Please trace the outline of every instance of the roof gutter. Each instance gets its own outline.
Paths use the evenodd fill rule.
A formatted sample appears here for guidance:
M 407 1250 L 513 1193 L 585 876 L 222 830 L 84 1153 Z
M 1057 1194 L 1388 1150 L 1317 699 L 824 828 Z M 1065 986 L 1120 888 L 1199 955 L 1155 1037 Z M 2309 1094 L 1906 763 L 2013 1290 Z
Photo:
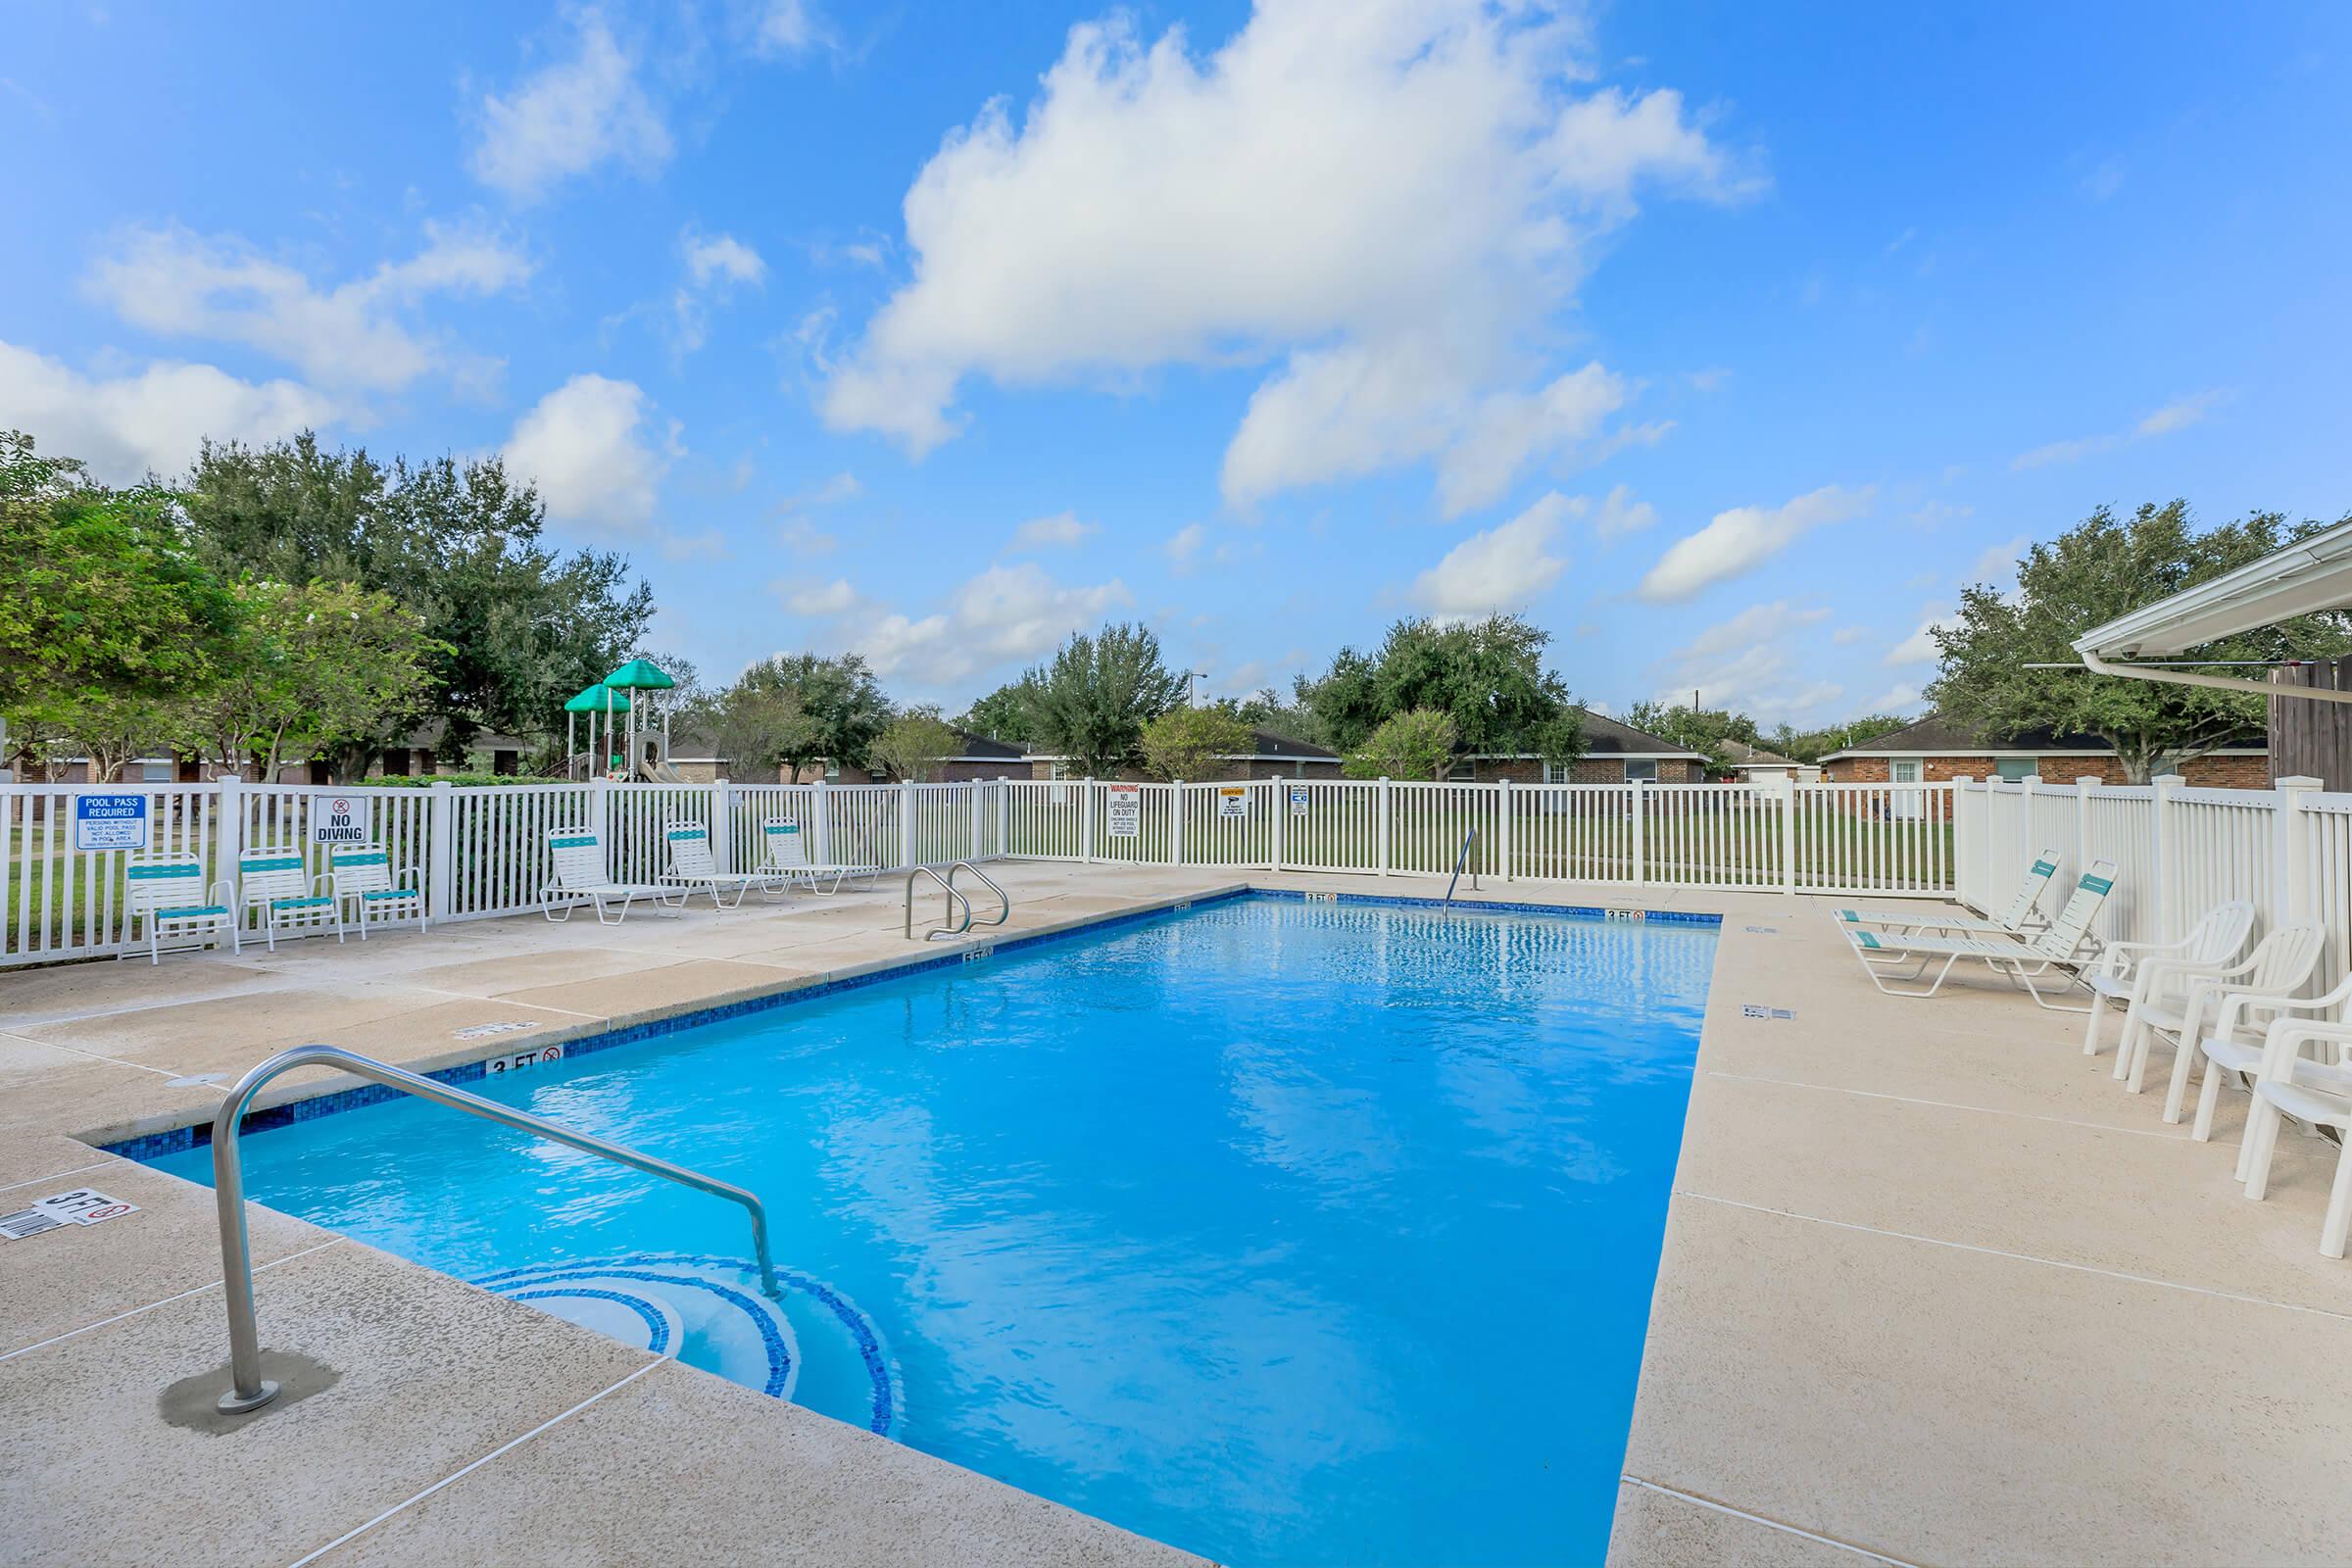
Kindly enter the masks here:
M 2253 694 L 2266 698 L 2278 697 L 2336 703 L 2352 703 L 2352 690 L 2283 685 L 2235 677 L 2219 676 L 2142 664 L 2114 664 L 2102 659 L 2088 647 L 2077 645 L 2084 667 L 2094 672 L 2149 682 Z

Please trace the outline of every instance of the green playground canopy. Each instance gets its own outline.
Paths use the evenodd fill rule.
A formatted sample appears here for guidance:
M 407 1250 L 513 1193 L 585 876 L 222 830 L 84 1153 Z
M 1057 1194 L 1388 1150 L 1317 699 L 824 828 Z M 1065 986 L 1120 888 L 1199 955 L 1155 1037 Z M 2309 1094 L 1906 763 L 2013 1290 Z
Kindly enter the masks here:
M 602 684 L 618 690 L 639 689 L 665 689 L 675 686 L 672 678 L 648 660 L 638 659 L 626 663 L 607 676 Z
M 613 689 L 605 683 L 588 686 L 564 705 L 564 710 L 571 713 L 626 712 L 630 707 L 630 699 L 626 691 Z

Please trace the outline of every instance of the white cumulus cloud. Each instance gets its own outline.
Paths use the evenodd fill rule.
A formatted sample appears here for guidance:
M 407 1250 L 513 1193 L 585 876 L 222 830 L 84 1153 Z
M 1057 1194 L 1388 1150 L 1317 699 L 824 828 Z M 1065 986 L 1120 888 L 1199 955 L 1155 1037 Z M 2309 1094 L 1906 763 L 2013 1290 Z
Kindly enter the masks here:
M 1077 26 L 1020 118 L 1001 99 L 949 138 L 908 190 L 903 209 L 913 276 L 875 314 L 844 357 L 825 360 L 820 411 L 833 428 L 883 431 L 918 455 L 960 430 L 959 387 L 973 376 L 1011 386 L 1126 376 L 1169 364 L 1270 366 L 1226 458 L 1224 491 L 1238 505 L 1283 489 L 1440 457 L 1441 503 L 1457 512 L 1497 498 L 1513 473 L 1586 438 L 1627 393 L 1597 365 L 1563 377 L 1539 358 L 1547 318 L 1571 298 L 1597 233 L 1627 219 L 1643 189 L 1726 199 L 1753 186 L 1671 92 L 1578 91 L 1577 25 L 1548 7 L 1488 0 L 1265 0 L 1237 34 L 1203 54 L 1180 27 L 1149 40 L 1125 14 Z
M 1767 722 L 1798 718 L 1821 710 L 1844 695 L 1841 685 L 1807 673 L 1793 647 L 1799 632 L 1829 617 L 1827 607 L 1805 607 L 1785 599 L 1755 605 L 1699 632 L 1690 642 L 1671 651 L 1653 669 L 1660 686 L 1652 693 L 1656 701 L 1688 704 L 1695 690 L 1703 707 L 1737 709 Z
M 1705 526 L 1671 545 L 1636 590 L 1642 599 L 1663 603 L 1690 598 L 1709 586 L 1749 572 L 1812 529 L 1853 517 L 1867 506 L 1872 492 L 1829 485 L 1774 508 L 1740 507 L 1718 513 Z
M 203 438 L 268 443 L 333 421 L 337 412 L 332 400 L 292 380 L 246 382 L 208 365 L 160 362 L 122 375 L 87 375 L 29 349 L 0 342 L 0 425 L 28 431 L 46 454 L 82 459 L 100 481 L 122 485 L 151 473 L 173 475 L 194 459 Z
M 385 263 L 350 281 L 322 287 L 293 265 L 264 256 L 240 238 L 202 236 L 176 226 L 130 230 L 89 269 L 85 288 L 125 321 L 161 335 L 239 343 L 296 367 L 309 378 L 324 385 L 365 390 L 397 391 L 433 369 L 465 370 L 467 358 L 444 341 L 411 324 L 412 310 L 431 295 L 485 296 L 516 288 L 530 277 L 534 265 L 520 249 L 491 230 L 427 223 L 423 248 L 407 260 Z
M 1074 631 L 1094 627 L 1110 612 L 1133 603 L 1119 578 L 1093 585 L 1060 584 L 1033 563 L 990 566 L 955 589 L 939 609 L 916 616 L 886 607 L 857 592 L 845 579 L 819 585 L 784 586 L 781 591 L 788 610 L 834 621 L 841 645 L 865 657 L 879 675 L 932 690 L 1046 654 Z
M 1015 550 L 1076 547 L 1099 530 L 1099 525 L 1083 521 L 1072 513 L 1066 512 L 1028 520 L 1015 529 L 1008 548 Z
M 1941 656 L 1933 634 L 1936 629 L 1949 624 L 1951 611 L 1945 607 L 1930 607 L 1923 613 L 1923 617 L 1912 633 L 1888 651 L 1882 662 L 1886 665 L 1898 666 L 1938 662 Z
M 1546 495 L 1512 519 L 1467 538 L 1415 579 L 1409 592 L 1412 602 L 1441 618 L 1467 618 L 1521 610 L 1553 586 L 1569 562 L 1548 552 L 1561 522 L 1571 510 L 1567 499 L 1555 492 Z
M 584 372 L 545 396 L 517 421 L 503 454 L 516 474 L 535 482 L 552 517 L 596 531 L 624 534 L 640 531 L 655 518 L 659 485 L 668 459 L 646 438 L 647 399 L 636 383 Z
M 2182 430 L 2202 421 L 2215 408 L 2229 401 L 2231 394 L 2228 389 L 2215 389 L 2177 399 L 2143 416 L 2128 430 L 2049 443 L 2022 453 L 2012 461 L 2011 469 L 2020 471 L 2071 463 L 2111 451 L 2132 442 L 2156 438 Z
M 599 11 L 588 9 L 573 18 L 575 53 L 543 66 L 506 95 L 486 94 L 480 106 L 480 137 L 468 163 L 474 177 L 517 200 L 534 200 L 558 182 L 589 172 L 608 161 L 618 161 L 642 175 L 658 171 L 672 154 L 672 139 L 658 110 L 636 80 L 636 62 L 619 44 Z

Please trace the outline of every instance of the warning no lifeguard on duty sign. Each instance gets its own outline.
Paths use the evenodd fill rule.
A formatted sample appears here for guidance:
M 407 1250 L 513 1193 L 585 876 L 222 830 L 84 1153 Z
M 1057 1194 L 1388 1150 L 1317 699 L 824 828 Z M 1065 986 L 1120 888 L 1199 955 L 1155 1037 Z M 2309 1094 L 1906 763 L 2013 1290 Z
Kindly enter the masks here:
M 368 826 L 364 803 L 352 798 L 322 793 L 312 795 L 309 817 L 313 842 L 319 845 L 364 844 L 368 841 Z

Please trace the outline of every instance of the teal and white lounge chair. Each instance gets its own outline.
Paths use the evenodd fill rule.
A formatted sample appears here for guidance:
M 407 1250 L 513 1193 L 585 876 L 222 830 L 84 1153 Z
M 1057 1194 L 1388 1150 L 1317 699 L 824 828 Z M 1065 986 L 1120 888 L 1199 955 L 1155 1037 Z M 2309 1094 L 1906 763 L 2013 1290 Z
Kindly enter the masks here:
M 1945 915 L 1933 911 L 1904 911 L 1840 907 L 1830 910 L 1834 919 L 1846 926 L 1873 926 L 1904 932 L 1932 932 L 2027 936 L 2050 923 L 2038 907 L 2056 873 L 2060 852 L 2047 848 L 2034 858 L 2013 901 L 1999 915 L 1989 920 L 1968 915 Z
M 797 819 L 769 818 L 763 824 L 766 852 L 765 867 L 791 882 L 806 884 L 811 892 L 838 892 L 845 880 L 863 877 L 869 884 L 879 875 L 880 867 L 874 864 L 810 861 L 804 831 Z M 819 882 L 829 878 L 831 886 L 820 889 Z
M 671 822 L 664 831 L 671 864 L 661 880 L 676 886 L 689 896 L 695 890 L 709 893 L 717 908 L 739 907 L 748 892 L 757 887 L 770 903 L 789 892 L 789 882 L 779 873 L 765 869 L 749 873 L 731 873 L 718 869 L 711 850 L 709 829 L 698 822 Z M 723 896 L 728 889 L 735 893 L 731 902 Z
M 416 919 L 420 933 L 428 928 L 419 871 L 413 865 L 399 868 L 395 874 L 387 851 L 381 846 L 369 844 L 330 846 L 330 877 L 334 896 L 350 908 L 350 917 L 357 925 L 365 943 L 371 923 Z
M 683 889 L 662 884 L 632 884 L 616 882 L 610 876 L 601 840 L 592 828 L 550 828 L 545 836 L 553 867 L 553 877 L 542 889 L 543 913 L 551 921 L 567 921 L 576 905 L 584 900 L 593 906 L 601 924 L 619 924 L 637 897 L 649 898 L 658 911 L 673 917 L 682 911 L 686 895 Z
M 240 916 L 251 913 L 261 926 L 270 952 L 280 930 L 332 929 L 339 943 L 345 939 L 340 901 L 331 893 L 331 877 L 309 875 L 299 847 L 278 847 L 244 851 L 238 861 L 238 898 Z
M 2096 943 L 2088 934 L 2089 925 L 2113 890 L 2116 866 L 2112 860 L 2100 859 L 2083 874 L 2053 926 L 2024 942 L 1951 937 L 1906 936 L 1848 930 L 1848 939 L 1875 986 L 1890 996 L 1932 997 L 1937 994 L 1955 966 L 1964 960 L 1981 961 L 2024 989 L 2043 1007 L 2067 1011 L 2084 1010 L 2050 1001 L 2034 979 L 2059 970 L 2066 976 L 2061 991 L 2079 981 L 2082 971 L 2101 961 Z M 1925 989 L 1899 989 L 1886 983 L 1889 977 L 1906 982 L 1918 980 L 1938 957 L 1944 960 L 1933 983 Z M 1908 973 L 1893 973 L 1893 965 L 1914 964 Z
M 127 957 L 139 940 L 142 921 L 152 963 L 160 963 L 160 955 L 168 944 L 174 951 L 201 950 L 208 937 L 217 944 L 224 932 L 233 954 L 240 951 L 236 914 L 227 883 L 206 885 L 202 858 L 189 852 L 153 851 L 129 853 L 124 870 L 125 944 L 117 958 Z

